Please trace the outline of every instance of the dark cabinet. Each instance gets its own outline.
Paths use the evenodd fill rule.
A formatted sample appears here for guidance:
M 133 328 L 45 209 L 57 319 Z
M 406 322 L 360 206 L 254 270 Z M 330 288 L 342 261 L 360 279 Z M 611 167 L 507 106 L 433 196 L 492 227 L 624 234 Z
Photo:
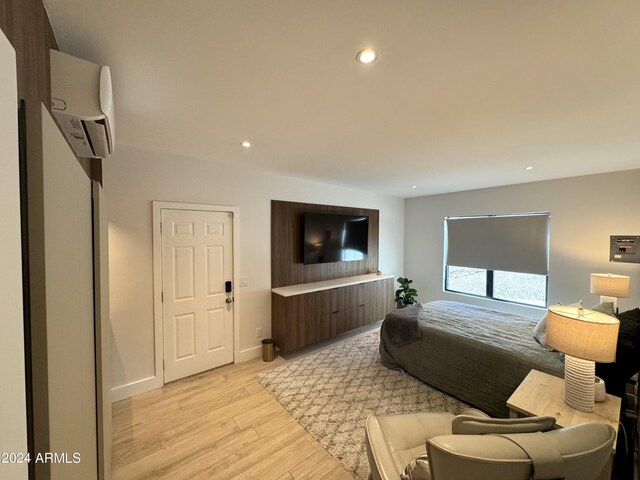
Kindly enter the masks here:
M 383 319 L 386 314 L 393 309 L 393 278 L 383 278 L 383 279 L 291 296 L 283 296 L 277 293 L 272 293 L 272 335 L 276 342 L 277 347 L 286 352 L 330 338 L 345 332 Z

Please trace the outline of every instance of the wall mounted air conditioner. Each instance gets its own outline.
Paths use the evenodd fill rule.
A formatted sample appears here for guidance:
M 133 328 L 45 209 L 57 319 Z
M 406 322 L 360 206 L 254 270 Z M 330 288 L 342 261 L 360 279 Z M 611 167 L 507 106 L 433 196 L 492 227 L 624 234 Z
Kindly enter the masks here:
M 51 110 L 72 149 L 77 156 L 91 158 L 108 158 L 114 153 L 114 118 L 112 85 L 109 67 L 95 64 L 55 50 L 50 50 L 51 78 Z

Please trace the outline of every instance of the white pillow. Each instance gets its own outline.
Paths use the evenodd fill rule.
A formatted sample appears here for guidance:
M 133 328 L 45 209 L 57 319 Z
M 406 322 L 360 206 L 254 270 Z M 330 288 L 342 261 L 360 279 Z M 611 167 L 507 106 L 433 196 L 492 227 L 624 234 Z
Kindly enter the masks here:
M 546 342 L 546 326 L 547 322 L 548 312 L 546 312 L 536 325 L 533 330 L 533 338 L 545 349 L 549 351 L 553 351 L 554 349 L 548 346 Z

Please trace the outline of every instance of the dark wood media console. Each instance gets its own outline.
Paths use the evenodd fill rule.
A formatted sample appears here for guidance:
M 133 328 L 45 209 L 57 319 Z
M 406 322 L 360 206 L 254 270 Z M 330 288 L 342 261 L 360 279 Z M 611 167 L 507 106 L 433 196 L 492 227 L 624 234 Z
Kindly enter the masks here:
M 271 272 L 272 300 L 271 309 L 272 335 L 279 349 L 286 352 L 324 340 L 344 332 L 381 320 L 393 307 L 394 276 L 378 274 L 379 222 L 379 211 L 374 209 L 271 200 Z M 303 221 L 305 213 L 352 215 L 365 215 L 369 217 L 368 254 L 364 260 L 304 265 L 302 242 Z
M 383 319 L 386 314 L 393 309 L 393 299 L 394 277 L 389 275 L 380 275 L 371 274 L 272 289 L 272 335 L 281 351 L 286 352 L 330 338 L 339 334 Z

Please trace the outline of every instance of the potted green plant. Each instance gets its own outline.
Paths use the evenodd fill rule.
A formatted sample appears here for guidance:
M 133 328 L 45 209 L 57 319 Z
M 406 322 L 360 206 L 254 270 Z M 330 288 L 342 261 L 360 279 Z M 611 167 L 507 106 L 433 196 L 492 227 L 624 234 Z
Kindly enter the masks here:
M 416 297 L 418 294 L 416 289 L 410 286 L 414 281 L 404 277 L 399 277 L 397 280 L 400 286 L 400 287 L 395 293 L 395 301 L 398 308 L 403 308 L 409 305 L 417 303 Z

